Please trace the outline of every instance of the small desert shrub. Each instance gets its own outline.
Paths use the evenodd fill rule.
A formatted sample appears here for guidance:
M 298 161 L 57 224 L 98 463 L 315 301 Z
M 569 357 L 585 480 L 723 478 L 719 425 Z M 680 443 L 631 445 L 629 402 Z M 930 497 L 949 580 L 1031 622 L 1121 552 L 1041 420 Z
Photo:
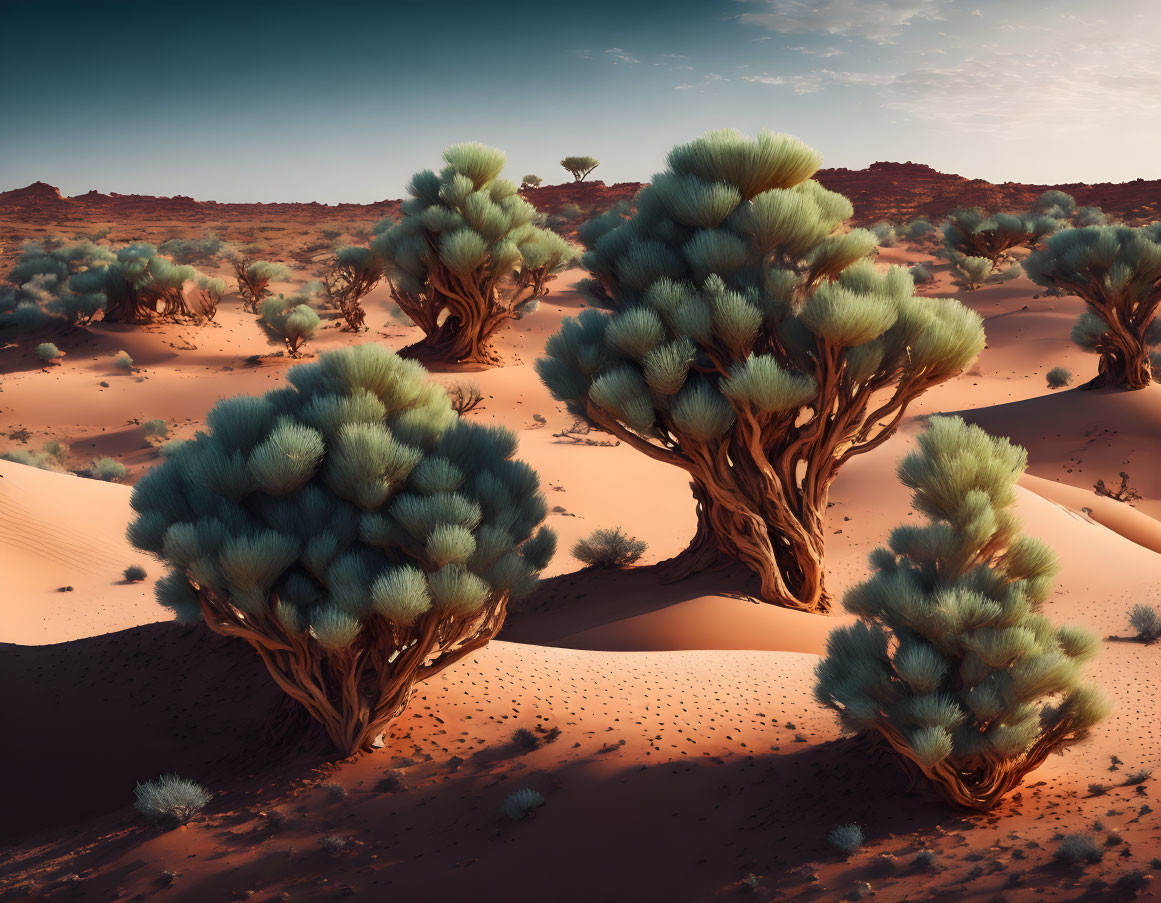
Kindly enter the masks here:
M 1161 613 L 1153 605 L 1137 604 L 1129 612 L 1129 626 L 1137 633 L 1137 638 L 1148 644 L 1152 643 L 1161 638 Z
M 975 290 L 982 286 L 993 271 L 994 267 L 992 261 L 985 257 L 965 256 L 954 252 L 949 252 L 949 260 L 958 274 L 961 285 L 968 290 Z
M 1072 375 L 1071 371 L 1063 367 L 1058 366 L 1049 370 L 1046 374 L 1047 385 L 1052 389 L 1060 388 L 1068 385 L 1072 379 Z
M 177 438 L 164 443 L 158 447 L 158 451 L 161 456 L 167 458 L 172 456 L 191 441 L 190 439 Z
M 237 250 L 214 233 L 205 233 L 202 238 L 172 238 L 161 243 L 158 248 L 159 252 L 179 264 L 213 263 L 217 259 L 230 260 L 237 256 Z
M 129 582 L 139 582 L 143 580 L 147 577 L 147 572 L 142 566 L 134 564 L 126 567 L 123 572 L 124 579 Z
M 936 853 L 932 850 L 928 849 L 924 849 L 919 851 L 911 861 L 911 867 L 918 870 L 925 870 L 933 868 L 935 866 L 937 859 Z
M 461 416 L 474 409 L 480 405 L 483 399 L 482 393 L 477 383 L 457 383 L 446 389 L 454 411 Z
M 1097 783 L 1090 783 L 1088 786 L 1089 793 L 1094 796 L 1098 796 L 1105 795 L 1108 791 L 1110 789 L 1108 785 Z
M 926 267 L 921 264 L 917 264 L 911 267 L 909 271 L 913 281 L 917 285 L 932 282 L 934 278 L 930 271 Z
M 294 295 L 287 297 L 276 295 L 265 298 L 260 304 L 260 321 L 272 336 L 283 341 L 291 357 L 299 358 L 301 347 L 314 336 L 319 323 L 318 314 L 306 303 L 309 299 L 303 295 Z
M 126 466 L 111 458 L 106 457 L 94 459 L 86 469 L 82 471 L 82 475 L 91 478 L 111 482 L 116 482 L 127 476 L 129 472 Z
M 862 847 L 865 841 L 864 833 L 858 825 L 853 823 L 839 826 L 831 830 L 827 836 L 828 843 L 845 856 L 849 856 Z
M 531 174 L 523 176 L 520 187 L 523 189 L 528 188 L 534 188 L 539 186 L 543 182 L 542 178 L 534 174 Z
M 56 345 L 50 342 L 46 342 L 38 345 L 35 350 L 36 357 L 44 363 L 50 363 L 58 361 L 65 355 L 58 349 Z
M 135 790 L 136 799 L 135 806 L 140 812 L 151 818 L 160 819 L 172 819 L 184 825 L 209 802 L 212 796 L 205 788 L 193 781 L 175 774 L 168 774 L 151 781 L 137 784 Z
M 289 268 L 282 264 L 268 261 L 256 260 L 244 256 L 234 260 L 234 266 L 238 289 L 245 305 L 254 312 L 258 312 L 262 300 L 271 294 L 269 284 L 273 281 L 289 281 L 293 276 Z
M 1103 857 L 1103 852 L 1088 835 L 1080 834 L 1065 835 L 1053 855 L 1057 861 L 1068 865 L 1077 865 L 1099 862 Z
M 920 218 L 913 221 L 907 225 L 904 231 L 904 235 L 910 240 L 915 241 L 919 241 L 924 239 L 933 232 L 935 228 L 927 219 Z
M 158 440 L 167 438 L 168 434 L 168 427 L 164 420 L 158 418 L 147 420 L 143 425 L 142 424 L 145 437 L 151 440 L 157 439 Z
M 572 550 L 573 557 L 592 567 L 625 567 L 639 560 L 647 548 L 647 543 L 630 536 L 617 527 L 613 529 L 602 528 L 595 531 L 589 536 L 578 540 Z
M 536 808 L 544 804 L 544 797 L 538 792 L 529 788 L 522 788 L 509 796 L 505 801 L 502 807 L 503 813 L 509 818 L 515 821 L 522 820 Z
M 10 461 L 43 470 L 62 473 L 65 469 L 64 465 L 67 455 L 67 448 L 57 440 L 51 440 L 44 445 L 42 451 L 33 452 L 22 449 L 13 449 L 0 454 L 0 459 Z
M 113 361 L 113 365 L 119 369 L 130 372 L 134 369 L 134 362 L 132 358 L 126 351 L 122 350 L 115 355 Z
M 1124 783 L 1129 786 L 1139 785 L 1144 783 L 1152 776 L 1152 769 L 1147 768 L 1131 773 L 1126 776 Z
M 871 231 L 875 236 L 877 246 L 884 247 L 892 247 L 897 243 L 898 237 L 895 229 L 889 222 L 880 222 L 871 227 Z

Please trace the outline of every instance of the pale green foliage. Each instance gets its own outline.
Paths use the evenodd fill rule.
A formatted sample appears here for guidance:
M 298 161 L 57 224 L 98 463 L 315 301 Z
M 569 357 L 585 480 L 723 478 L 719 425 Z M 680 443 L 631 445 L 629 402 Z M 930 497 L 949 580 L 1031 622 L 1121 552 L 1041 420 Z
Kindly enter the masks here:
M 20 260 L 7 277 L 14 287 L 0 286 L 0 326 L 31 330 L 62 324 L 75 325 L 88 323 L 104 309 L 106 297 L 96 292 L 75 292 L 70 289 L 70 279 L 75 273 L 108 266 L 117 260 L 110 248 L 86 242 L 55 247 L 46 242 L 29 242 L 23 246 Z
M 158 252 L 181 264 L 212 263 L 219 259 L 230 260 L 237 258 L 239 251 L 215 234 L 207 232 L 200 239 L 192 238 L 175 238 L 164 241 L 158 247 Z
M 131 372 L 134 367 L 134 362 L 132 358 L 125 350 L 117 352 L 113 359 L 113 366 L 126 372 Z
M 45 363 L 57 362 L 64 356 L 54 343 L 46 342 L 37 345 L 35 351 L 37 358 L 41 361 Z
M 1042 193 L 1032 206 L 1032 211 L 1037 214 L 1051 217 L 1055 219 L 1068 220 L 1077 212 L 1077 203 L 1071 195 L 1059 190 L 1050 190 Z
M 932 282 L 934 278 L 930 271 L 926 267 L 921 264 L 916 264 L 908 270 L 915 284 L 918 285 Z
M 876 242 L 872 232 L 843 226 L 853 213 L 850 201 L 809 179 L 820 163 L 818 154 L 794 137 L 763 132 L 754 140 L 724 129 L 672 149 L 668 168 L 637 195 L 634 215 L 615 209 L 584 224 L 577 233 L 588 248 L 582 262 L 594 277 L 580 286 L 596 309 L 565 320 L 536 365 L 541 380 L 572 414 L 606 430 L 626 429 L 655 448 L 658 457 L 688 469 L 697 485 L 706 461 L 720 461 L 729 479 L 747 480 L 789 448 L 814 468 L 837 467 L 843 442 L 870 448 L 870 436 L 891 418 L 884 410 L 872 425 L 855 418 L 836 431 L 820 423 L 850 405 L 866 413 L 878 406 L 870 397 L 890 390 L 898 406 L 963 369 L 983 348 L 982 320 L 953 299 L 918 299 L 908 272 L 902 267 L 878 268 L 869 258 Z M 779 504 L 756 484 L 736 490 L 759 508 Z M 799 491 L 797 467 L 787 466 L 786 498 Z
M 175 774 L 167 774 L 153 780 L 137 784 L 135 790 L 135 808 L 148 817 L 156 819 L 170 819 L 180 824 L 185 824 L 208 804 L 213 797 L 205 788 L 193 781 Z
M 993 272 L 994 266 L 991 260 L 986 257 L 965 256 L 953 251 L 949 251 L 948 258 L 965 289 L 972 290 L 980 288 Z
M 135 487 L 130 501 L 137 515 L 128 532 L 133 544 L 168 561 L 171 575 L 158 583 L 158 599 L 187 619 L 196 617 L 198 590 L 251 618 L 269 614 L 293 634 L 310 637 L 322 655 L 365 642 L 383 642 L 385 629 L 412 629 L 433 611 L 440 623 L 473 618 L 503 594 L 527 592 L 554 552 L 555 537 L 540 525 L 547 512 L 534 471 L 513 457 L 516 439 L 511 433 L 457 418 L 440 386 L 427 382 L 425 369 L 373 344 L 332 352 L 288 372 L 289 387 L 258 397 L 241 396 L 221 401 L 207 414 L 207 428 L 150 472 Z
M 1087 307 L 1073 328 L 1072 339 L 1080 346 L 1110 359 L 1138 349 L 1121 347 L 1114 333 L 1127 334 L 1134 346 L 1161 346 L 1161 320 L 1156 316 L 1161 302 L 1161 222 L 1142 227 L 1100 226 L 1067 229 L 1052 236 L 1042 249 L 1033 252 L 1025 261 L 1025 272 L 1033 282 L 1050 289 L 1076 294 L 1086 302 Z M 1110 323 L 1118 324 L 1115 332 Z
M 542 218 L 531 204 L 518 195 L 516 185 L 499 177 L 505 161 L 504 152 L 473 143 L 453 146 L 444 153 L 445 166 L 438 175 L 428 170 L 416 174 L 409 185 L 410 198 L 403 203 L 403 218 L 397 223 L 385 223 L 370 247 L 384 265 L 396 303 L 435 342 L 441 331 L 461 329 L 457 324 L 472 318 L 464 307 L 487 307 L 475 312 L 484 329 L 492 326 L 493 307 L 511 302 L 511 315 L 519 316 L 533 311 L 545 280 L 566 268 L 577 256 L 574 247 L 554 232 L 541 227 Z
M 320 322 L 317 313 L 310 305 L 311 297 L 300 294 L 285 296 L 280 294 L 270 296 L 262 300 L 259 309 L 259 320 L 272 336 L 283 341 L 292 358 L 299 356 L 302 346 L 314 336 Z
M 534 174 L 530 174 L 523 176 L 520 188 L 532 188 L 539 187 L 543 181 L 542 178 Z
M 68 449 L 62 442 L 55 440 L 50 440 L 44 444 L 41 451 L 30 451 L 23 449 L 12 449 L 0 454 L 0 459 L 10 461 L 43 470 L 55 472 L 64 472 Z
M 583 181 L 599 164 L 598 160 L 590 156 L 569 156 L 564 158 L 560 161 L 560 165 L 573 176 L 576 181 Z
M 892 729 L 902 737 L 916 761 L 930 767 L 947 760 L 966 773 L 976 761 L 1019 760 L 1038 742 L 1061 746 L 1084 737 L 1092 725 L 1106 716 L 1109 708 L 1098 688 L 1082 679 L 1082 666 L 1099 648 L 1099 640 L 1077 627 L 1054 628 L 1040 612 L 1057 568 L 1055 556 L 1042 542 L 1020 535 L 1013 488 L 1027 461 L 1024 450 L 953 417 L 933 418 L 918 447 L 899 464 L 899 479 L 913 490 L 913 507 L 929 518 L 929 523 L 901 526 L 891 533 L 888 547 L 871 555 L 874 575 L 845 594 L 844 607 L 860 619 L 855 625 L 834 629 L 827 640 L 827 654 L 817 667 L 816 698 L 837 711 L 846 730 Z
M 1058 848 L 1053 852 L 1053 858 L 1067 865 L 1077 866 L 1087 864 L 1093 864 L 1102 860 L 1104 853 L 1091 837 L 1085 834 L 1070 834 L 1061 838 Z
M 524 819 L 535 809 L 543 805 L 545 801 L 543 796 L 538 792 L 530 788 L 521 788 L 507 797 L 502 807 L 503 814 L 513 821 L 519 821 Z
M 158 440 L 165 439 L 168 435 L 169 429 L 165 421 L 158 418 L 148 420 L 142 424 L 143 432 L 147 440 Z
M 875 236 L 877 245 L 881 247 L 893 247 L 898 241 L 898 235 L 893 225 L 888 222 L 880 222 L 875 224 L 871 227 L 871 231 Z
M 1050 369 L 1046 374 L 1046 381 L 1049 388 L 1054 389 L 1066 386 L 1072 381 L 1072 374 L 1070 370 L 1061 366 L 1057 366 Z
M 129 472 L 127 467 L 114 459 L 107 457 L 94 459 L 86 469 L 81 474 L 94 479 L 111 482 L 116 482 L 125 478 Z
M 592 567 L 623 567 L 633 564 L 641 558 L 648 546 L 646 542 L 624 533 L 620 527 L 611 529 L 605 528 L 598 529 L 588 536 L 580 539 L 576 542 L 571 551 L 573 557 Z

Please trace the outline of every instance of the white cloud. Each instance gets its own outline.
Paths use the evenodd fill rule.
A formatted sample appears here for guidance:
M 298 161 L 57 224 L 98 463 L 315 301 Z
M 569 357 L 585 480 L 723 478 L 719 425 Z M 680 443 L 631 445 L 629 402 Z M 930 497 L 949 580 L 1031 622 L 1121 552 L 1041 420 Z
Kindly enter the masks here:
M 683 91 L 690 90 L 703 90 L 706 88 L 719 83 L 729 81 L 726 77 L 716 73 L 709 73 L 698 81 L 693 83 L 687 83 L 676 85 L 675 90 Z
M 743 76 L 743 80 L 767 85 L 788 87 L 796 93 L 801 94 L 816 93 L 830 87 L 876 86 L 889 85 L 898 77 L 890 73 L 842 72 L 822 69 L 812 72 L 789 75 L 771 75 L 767 74 Z
M 615 64 L 619 63 L 634 64 L 640 63 L 639 59 L 632 56 L 624 50 L 620 48 L 614 47 L 604 51 L 606 58 Z
M 794 46 L 786 49 L 808 56 L 810 56 L 826 59 L 845 54 L 846 50 L 831 46 L 814 48 L 803 46 Z
M 755 11 L 742 13 L 737 19 L 743 24 L 754 25 L 784 34 L 809 34 L 814 33 L 860 37 L 879 43 L 889 43 L 914 21 L 940 18 L 939 11 L 950 0 L 740 0 L 755 7 Z

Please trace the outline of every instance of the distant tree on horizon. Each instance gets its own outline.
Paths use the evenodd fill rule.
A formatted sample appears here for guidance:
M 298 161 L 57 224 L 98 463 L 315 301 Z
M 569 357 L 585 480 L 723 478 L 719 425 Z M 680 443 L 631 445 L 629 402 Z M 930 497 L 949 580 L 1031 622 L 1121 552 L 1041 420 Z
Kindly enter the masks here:
M 599 166 L 599 162 L 596 158 L 589 156 L 568 156 L 560 161 L 560 165 L 573 176 L 575 181 L 581 182 Z
M 915 398 L 966 368 L 985 344 L 981 318 L 952 298 L 918 298 L 906 268 L 879 270 L 869 258 L 876 239 L 868 230 L 843 228 L 854 213 L 850 201 L 811 180 L 821 161 L 817 153 L 791 136 L 761 132 L 756 141 L 723 129 L 672 149 L 667 169 L 637 195 L 637 212 L 627 219 L 623 207 L 587 221 L 578 230 L 591 278 L 578 286 L 596 308 L 565 320 L 536 365 L 542 380 L 573 416 L 653 458 L 688 472 L 697 506 L 697 530 L 686 551 L 661 566 L 675 578 L 730 562 L 742 562 L 758 577 L 763 600 L 799 610 L 825 611 L 830 603 L 824 587 L 824 522 L 830 486 L 843 463 L 886 442 Z
M 524 175 L 521 182 L 521 189 L 539 187 L 543 181 L 542 178 L 534 174 Z
M 902 482 L 913 490 L 912 504 L 929 522 L 900 526 L 891 532 L 888 546 L 871 553 L 872 576 L 846 593 L 843 606 L 860 621 L 831 631 L 825 657 L 817 664 L 815 696 L 820 703 L 836 711 L 844 730 L 874 734 L 885 740 L 914 779 L 931 788 L 953 807 L 968 811 L 990 810 L 1048 757 L 1087 737 L 1091 727 L 1108 716 L 1111 707 L 1099 687 L 1083 680 L 1083 665 L 1101 649 L 1099 637 L 1070 625 L 1055 627 L 1040 613 L 1058 569 L 1057 557 L 1045 543 L 1021 534 L 1013 488 L 1028 462 L 1025 450 L 952 417 L 935 417 L 897 469 Z

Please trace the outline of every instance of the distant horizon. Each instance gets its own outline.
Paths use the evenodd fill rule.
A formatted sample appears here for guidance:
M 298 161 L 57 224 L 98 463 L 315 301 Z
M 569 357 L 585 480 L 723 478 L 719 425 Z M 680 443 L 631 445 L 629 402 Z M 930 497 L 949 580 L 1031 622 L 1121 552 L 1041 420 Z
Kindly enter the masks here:
M 38 183 L 54 188 L 66 199 L 75 199 L 94 191 L 104 196 L 137 197 L 163 199 L 186 198 L 199 203 L 214 203 L 224 205 L 248 205 L 271 204 L 337 206 L 369 206 L 401 200 L 407 196 L 405 188 L 397 195 L 359 201 L 355 200 L 321 201 L 313 199 L 235 199 L 225 200 L 176 192 L 171 194 L 153 194 L 135 191 L 120 191 L 115 189 L 88 188 L 81 191 L 70 192 L 47 179 L 41 178 L 12 187 L 0 186 L 0 195 L 29 188 Z M 919 160 L 877 160 L 862 166 L 855 167 L 825 166 L 825 160 L 819 171 L 836 170 L 865 171 L 876 165 L 912 165 L 925 166 L 947 176 L 957 176 L 968 181 L 983 181 L 993 185 L 1021 185 L 1039 187 L 1119 185 L 1142 181 L 1161 181 L 1161 176 L 1151 178 L 1139 177 L 1117 180 L 1081 180 L 1075 179 L 1051 182 L 1010 179 L 999 181 L 969 174 L 948 171 Z M 582 182 L 574 182 L 566 177 L 557 182 L 545 179 L 539 187 L 568 187 L 574 185 L 600 183 L 609 186 L 620 184 L 648 184 L 651 179 L 622 178 L 607 180 L 595 172 Z M 511 181 L 519 182 L 519 176 Z

